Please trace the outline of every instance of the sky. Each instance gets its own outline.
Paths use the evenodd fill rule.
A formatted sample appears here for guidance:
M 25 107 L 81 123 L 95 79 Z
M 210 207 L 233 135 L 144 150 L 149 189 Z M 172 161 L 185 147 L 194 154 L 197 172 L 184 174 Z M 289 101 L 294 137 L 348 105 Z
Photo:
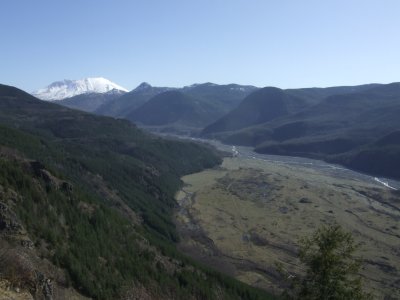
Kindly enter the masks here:
M 0 0 L 0 83 L 16 86 L 29 92 L 46 86 L 52 82 L 64 79 L 79 79 L 87 77 L 104 77 L 130 90 L 145 81 L 154 86 L 168 86 L 179 87 L 196 83 L 211 82 L 219 84 L 235 83 L 259 86 L 276 86 L 281 88 L 318 87 L 372 83 L 386 83 L 400 81 L 400 1 L 395 0 L 240 0 L 18 0 Z

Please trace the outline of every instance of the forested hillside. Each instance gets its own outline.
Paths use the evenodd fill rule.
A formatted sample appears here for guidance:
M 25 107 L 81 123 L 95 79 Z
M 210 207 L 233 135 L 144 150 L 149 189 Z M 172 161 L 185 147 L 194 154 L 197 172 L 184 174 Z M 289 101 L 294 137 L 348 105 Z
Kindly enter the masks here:
M 171 215 L 175 205 L 174 195 L 181 183 L 179 176 L 217 165 L 220 161 L 219 154 L 213 150 L 197 144 L 166 140 L 146 134 L 127 121 L 97 116 L 71 110 L 55 104 L 40 101 L 20 90 L 7 86 L 0 86 L 0 199 L 2 207 L 0 233 L 2 249 L 0 261 L 2 268 L 1 277 L 43 299 L 45 290 L 68 299 L 66 291 L 72 287 L 81 294 L 98 299 L 112 299 L 125 297 L 130 294 L 143 295 L 149 299 L 213 299 L 266 299 L 268 295 L 196 264 L 176 252 L 174 243 L 178 238 Z M 27 270 L 14 278 L 15 270 L 20 268 Z M 43 278 L 48 278 L 52 284 L 52 290 L 44 283 Z
M 392 168 L 398 164 L 399 150 L 397 144 L 393 143 L 386 144 L 380 140 L 386 136 L 394 137 L 400 126 L 400 83 L 393 83 L 384 85 L 369 85 L 357 86 L 352 89 L 348 87 L 343 87 L 319 89 L 277 90 L 266 93 L 267 89 L 261 89 L 248 96 L 238 107 L 216 122 L 206 127 L 202 132 L 202 136 L 220 139 L 226 143 L 253 146 L 257 152 L 271 154 L 310 157 L 339 163 L 361 171 L 400 179 L 398 168 Z

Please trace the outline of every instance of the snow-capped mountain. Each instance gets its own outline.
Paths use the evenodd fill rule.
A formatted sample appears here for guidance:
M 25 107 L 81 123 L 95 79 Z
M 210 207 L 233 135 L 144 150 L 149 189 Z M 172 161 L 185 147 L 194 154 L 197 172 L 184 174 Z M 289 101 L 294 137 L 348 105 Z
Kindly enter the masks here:
M 116 90 L 124 92 L 128 92 L 128 90 L 112 82 L 107 79 L 100 77 L 94 78 L 87 78 L 79 80 L 68 80 L 58 81 L 51 84 L 45 88 L 34 91 L 32 95 L 40 99 L 50 101 L 59 100 L 72 97 L 78 95 L 88 93 L 106 93 L 113 90 Z

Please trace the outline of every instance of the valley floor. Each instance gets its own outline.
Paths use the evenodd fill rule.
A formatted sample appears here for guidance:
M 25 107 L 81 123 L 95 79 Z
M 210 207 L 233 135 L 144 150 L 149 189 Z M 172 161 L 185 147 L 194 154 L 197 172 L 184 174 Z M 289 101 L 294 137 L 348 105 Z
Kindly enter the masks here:
M 245 157 L 225 158 L 221 167 L 182 177 L 185 185 L 176 197 L 180 207 L 176 214 L 176 220 L 182 239 L 179 247 L 183 252 L 236 278 L 251 285 L 279 293 L 279 277 L 275 266 L 278 262 L 282 263 L 285 269 L 295 274 L 302 272 L 297 256 L 298 242 L 301 237 L 309 236 L 321 225 L 337 222 L 353 234 L 356 241 L 362 244 L 356 255 L 363 258 L 364 264 L 361 274 L 364 278 L 365 285 L 378 300 L 387 296 L 395 299 L 400 298 L 400 193 L 383 186 L 376 182 L 367 182 L 358 178 L 337 177 L 307 165 L 279 164 L 275 162 Z

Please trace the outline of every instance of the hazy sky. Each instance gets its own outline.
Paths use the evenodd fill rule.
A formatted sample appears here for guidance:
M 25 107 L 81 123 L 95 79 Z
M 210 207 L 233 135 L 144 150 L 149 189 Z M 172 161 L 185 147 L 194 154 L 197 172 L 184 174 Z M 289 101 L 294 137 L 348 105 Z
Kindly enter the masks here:
M 400 80 L 400 0 L 394 0 L 294 0 L 290 1 L 278 0 L 158 0 L 0 0 L 0 83 L 14 85 L 28 91 L 43 87 L 56 80 L 103 76 L 131 90 L 144 80 L 155 86 L 180 86 L 203 82 L 252 84 L 257 86 L 298 87 L 348 85 L 376 82 L 386 83 Z

